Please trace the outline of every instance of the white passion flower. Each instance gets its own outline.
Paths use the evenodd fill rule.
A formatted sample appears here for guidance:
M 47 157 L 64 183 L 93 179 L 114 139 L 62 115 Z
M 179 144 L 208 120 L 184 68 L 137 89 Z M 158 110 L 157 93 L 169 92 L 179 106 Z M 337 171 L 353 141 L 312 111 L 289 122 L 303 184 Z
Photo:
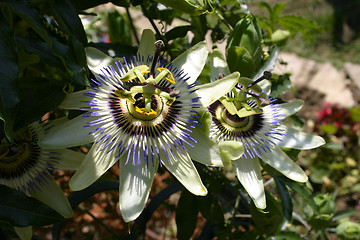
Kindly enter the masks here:
M 34 122 L 25 128 L 17 131 L 14 139 L 14 143 L 11 143 L 5 138 L 1 140 L 0 149 L 0 184 L 2 184 L 22 192 L 39 200 L 55 210 L 65 217 L 71 217 L 73 213 L 72 209 L 68 201 L 63 192 L 51 175 L 54 169 L 72 170 L 76 169 L 84 158 L 85 154 L 67 149 L 47 149 L 39 146 L 38 142 L 53 125 L 48 122 L 44 123 Z M 30 239 L 32 234 L 31 227 L 15 227 L 15 230 L 22 239 Z
M 299 111 L 303 105 L 303 101 L 297 100 L 290 103 L 277 104 L 263 93 L 262 90 L 256 83 L 271 76 L 270 72 L 265 72 L 264 76 L 254 82 L 249 79 L 238 79 L 242 85 L 238 85 L 230 92 L 216 101 L 208 107 L 208 113 L 202 114 L 203 118 L 200 120 L 204 126 L 202 130 L 206 129 L 205 124 L 211 129 L 206 131 L 211 140 L 216 142 L 220 149 L 227 152 L 227 155 L 222 154 L 222 159 L 225 164 L 232 164 L 236 172 L 237 177 L 254 202 L 257 208 L 263 209 L 266 208 L 266 202 L 261 172 L 260 158 L 266 164 L 268 164 L 292 180 L 300 182 L 306 182 L 308 178 L 302 169 L 292 160 L 288 156 L 281 148 L 289 148 L 305 150 L 315 148 L 326 143 L 321 137 L 312 135 L 301 131 L 288 125 L 284 122 L 286 118 Z M 213 71 L 226 76 L 229 72 L 224 58 L 220 52 L 214 51 L 212 55 Z
M 66 109 L 81 109 L 87 112 L 53 129 L 41 142 L 43 146 L 60 148 L 74 146 L 93 142 L 91 149 L 77 171 L 69 182 L 71 189 L 80 190 L 87 187 L 94 182 L 118 161 L 120 171 L 119 204 L 123 219 L 128 222 L 137 218 L 144 209 L 158 166 L 164 166 L 191 192 L 196 195 L 207 195 L 207 190 L 201 180 L 188 152 L 191 149 L 196 148 L 195 155 L 208 151 L 214 144 L 210 142 L 201 143 L 201 139 L 191 136 L 192 130 L 198 127 L 198 110 L 205 108 L 234 87 L 239 77 L 239 73 L 235 73 L 212 84 L 196 86 L 195 82 L 204 67 L 208 53 L 205 42 L 201 42 L 186 51 L 167 65 L 164 60 L 159 57 L 161 42 L 157 41 L 155 46 L 155 37 L 152 31 L 144 30 L 136 57 L 115 62 L 107 57 L 100 60 L 91 59 L 88 63 L 102 66 L 109 63 L 113 64 L 100 70 L 98 66 L 92 69 L 96 72 L 102 71 L 92 80 L 93 84 L 86 90 L 70 94 L 60 106 Z M 211 164 L 211 159 L 199 156 L 199 162 Z M 91 48 L 91 54 L 97 51 Z

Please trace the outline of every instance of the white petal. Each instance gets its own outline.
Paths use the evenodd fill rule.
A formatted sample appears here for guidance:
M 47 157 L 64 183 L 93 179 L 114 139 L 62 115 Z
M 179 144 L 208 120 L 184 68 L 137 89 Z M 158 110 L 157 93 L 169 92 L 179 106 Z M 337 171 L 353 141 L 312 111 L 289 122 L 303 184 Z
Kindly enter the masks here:
M 94 140 L 93 135 L 89 133 L 100 126 L 97 125 L 93 126 L 85 127 L 88 123 L 94 120 L 98 119 L 98 117 L 85 117 L 83 114 L 77 117 L 62 124 L 55 125 L 52 129 L 39 140 L 39 145 L 45 148 L 59 149 L 64 148 L 82 145 L 85 144 L 90 143 Z
M 196 90 L 196 94 L 200 97 L 200 101 L 205 108 L 233 89 L 237 82 L 240 75 L 238 72 L 236 72 L 223 78 L 210 83 L 204 84 L 199 86 L 197 92 Z
M 40 186 L 41 190 L 41 191 L 37 190 L 31 191 L 32 196 L 34 197 L 55 210 L 59 213 L 66 218 L 68 218 L 72 217 L 73 213 L 72 209 L 68 201 L 60 187 L 57 184 L 54 179 L 49 179 L 45 184 Z
M 85 157 L 86 155 L 82 153 L 75 151 L 67 149 L 58 149 L 52 150 L 50 149 L 46 151 L 53 152 L 55 152 L 60 154 L 59 156 L 60 160 L 53 166 L 57 169 L 68 170 L 73 170 L 77 169 L 80 165 L 82 161 Z
M 157 171 L 158 165 L 158 161 L 154 162 L 154 167 L 150 161 L 148 166 L 143 162 L 134 165 L 131 161 L 125 164 L 127 156 L 125 155 L 121 158 L 119 166 L 120 170 L 119 176 L 120 180 L 119 191 L 119 200 L 120 210 L 123 218 L 125 222 L 129 222 L 134 220 L 140 215 L 144 208 L 147 202 L 152 185 Z M 143 156 L 140 161 L 144 161 L 144 157 Z
M 31 240 L 33 234 L 32 233 L 32 226 L 29 226 L 25 227 L 14 227 L 14 229 L 16 233 L 19 237 L 22 240 Z
M 261 156 L 261 159 L 265 162 L 270 165 L 278 171 L 285 175 L 287 177 L 295 181 L 300 182 L 305 182 L 309 179 L 308 178 L 302 169 L 291 159 L 278 147 L 276 145 L 272 150 L 272 151 L 265 154 L 264 152 Z
M 70 180 L 69 183 L 70 188 L 75 191 L 84 189 L 93 183 L 99 178 L 110 168 L 119 160 L 115 156 L 117 155 L 116 151 L 111 151 L 107 154 L 108 150 L 114 145 L 109 146 L 103 150 L 100 150 L 105 146 L 98 144 L 94 144 L 77 170 Z
M 236 173 L 239 180 L 254 202 L 256 207 L 262 209 L 266 208 L 266 201 L 260 165 L 258 158 L 242 158 L 233 162 Z
M 280 104 L 278 105 L 279 113 L 280 114 L 285 118 L 290 116 L 296 113 L 303 107 L 304 101 L 299 99 L 296 100 L 292 102 Z
M 219 74 L 223 74 L 226 76 L 230 74 L 230 70 L 229 69 L 226 61 L 224 56 L 223 55 L 218 49 L 214 49 L 212 53 L 211 54 L 210 63 L 211 61 L 210 70 L 210 79 L 213 80 L 219 79 Z
M 204 111 L 200 114 L 200 118 L 201 126 L 194 127 L 190 136 L 197 141 L 194 147 L 189 146 L 187 149 L 190 156 L 193 160 L 208 166 L 218 167 L 223 166 L 223 161 L 222 163 L 221 157 L 220 150 L 217 145 L 209 136 L 209 131 L 211 123 L 211 117 L 209 113 Z
M 284 130 L 282 140 L 277 145 L 281 147 L 288 148 L 298 149 L 303 150 L 316 148 L 325 144 L 325 140 L 321 137 L 306 133 L 298 130 L 289 126 L 283 125 L 282 124 L 279 128 Z
M 186 81 L 189 85 L 195 82 L 198 77 L 200 74 L 204 66 L 207 59 L 208 51 L 207 47 L 205 42 L 200 42 L 186 51 L 180 55 L 173 61 L 172 62 L 173 66 L 177 68 L 180 72 L 180 70 L 184 70 L 188 75 L 187 76 L 191 78 Z
M 100 74 L 102 69 L 107 67 L 110 65 L 116 66 L 115 63 L 115 62 L 120 60 L 120 58 L 113 58 L 109 56 L 101 51 L 93 47 L 86 47 L 85 49 L 86 53 L 87 61 L 89 68 L 89 69 L 97 74 Z
M 81 90 L 83 91 L 78 91 L 73 93 L 67 94 L 67 95 L 64 100 L 59 106 L 60 107 L 66 109 L 70 109 L 79 110 L 83 107 L 87 107 L 89 106 L 87 102 L 85 101 L 89 101 L 92 99 L 83 94 L 88 92 L 88 90 Z
M 144 29 L 142 33 L 142 34 L 138 50 L 137 54 L 139 54 L 142 56 L 147 57 L 148 55 L 153 56 L 154 56 L 155 52 L 155 40 L 156 42 L 155 36 L 152 30 L 148 29 Z
M 186 152 L 182 154 L 174 150 L 176 158 L 175 160 L 173 156 L 169 150 L 168 154 L 170 161 L 169 162 L 165 154 L 162 150 L 160 155 L 162 164 L 174 175 L 185 188 L 195 195 L 205 196 L 207 193 L 207 189 L 203 184 L 199 175 L 194 165 L 189 156 Z

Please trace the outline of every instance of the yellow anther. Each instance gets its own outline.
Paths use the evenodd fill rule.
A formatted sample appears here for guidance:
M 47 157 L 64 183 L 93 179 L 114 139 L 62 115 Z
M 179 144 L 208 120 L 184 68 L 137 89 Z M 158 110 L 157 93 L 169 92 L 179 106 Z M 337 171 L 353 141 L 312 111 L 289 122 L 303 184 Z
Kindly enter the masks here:
M 138 111 L 138 113 L 147 115 L 152 116 L 154 116 L 158 113 L 152 109 L 151 108 L 150 112 L 146 112 L 145 109 L 146 108 L 140 108 L 136 106 L 135 109 L 137 113 Z
M 160 72 L 165 71 L 167 72 L 167 76 L 166 74 L 165 79 L 171 83 L 171 84 L 175 84 L 175 78 L 174 78 L 172 73 L 166 68 L 158 68 L 156 69 Z

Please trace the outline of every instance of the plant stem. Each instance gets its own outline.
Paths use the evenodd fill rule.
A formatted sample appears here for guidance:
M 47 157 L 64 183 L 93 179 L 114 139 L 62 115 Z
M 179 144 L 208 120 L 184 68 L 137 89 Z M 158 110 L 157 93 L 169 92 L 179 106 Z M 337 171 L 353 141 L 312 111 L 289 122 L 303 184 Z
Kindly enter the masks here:
M 132 18 L 130 14 L 130 12 L 128 8 L 126 8 L 126 12 L 131 26 L 131 30 L 133 31 L 133 34 L 138 45 L 140 44 L 140 41 L 137 35 L 137 32 L 133 22 Z

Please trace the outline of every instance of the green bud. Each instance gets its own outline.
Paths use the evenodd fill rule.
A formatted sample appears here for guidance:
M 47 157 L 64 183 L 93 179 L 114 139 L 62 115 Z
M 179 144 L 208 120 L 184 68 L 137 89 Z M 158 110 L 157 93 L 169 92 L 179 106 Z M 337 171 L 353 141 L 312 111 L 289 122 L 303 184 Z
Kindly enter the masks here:
M 350 221 L 346 221 L 339 224 L 336 229 L 336 233 L 341 239 L 346 240 L 351 240 L 360 239 L 360 224 L 355 223 Z
M 226 58 L 229 68 L 231 72 L 239 71 L 243 77 L 250 77 L 254 74 L 258 67 L 261 61 L 262 57 L 262 34 L 261 29 L 254 16 L 248 15 L 241 19 L 235 26 L 228 39 L 226 50 Z
M 206 13 L 210 13 L 214 10 L 211 3 L 214 0 L 154 0 L 162 4 L 177 10 L 187 13 L 191 15 L 200 15 Z
M 336 205 L 334 200 L 332 196 L 328 194 L 322 194 L 318 195 L 314 198 L 315 202 L 319 205 L 321 214 L 327 214 L 331 215 L 335 213 L 336 211 Z
M 271 42 L 277 45 L 277 46 L 281 46 L 285 45 L 291 34 L 289 31 L 285 30 L 277 29 L 271 36 Z
M 331 221 L 333 216 L 336 211 L 336 207 L 335 202 L 332 196 L 327 194 L 319 194 L 321 195 L 317 195 L 314 199 L 315 201 L 319 207 L 319 214 L 317 215 L 316 216 L 313 212 L 309 222 L 309 224 L 315 229 L 324 229 L 328 227 Z

